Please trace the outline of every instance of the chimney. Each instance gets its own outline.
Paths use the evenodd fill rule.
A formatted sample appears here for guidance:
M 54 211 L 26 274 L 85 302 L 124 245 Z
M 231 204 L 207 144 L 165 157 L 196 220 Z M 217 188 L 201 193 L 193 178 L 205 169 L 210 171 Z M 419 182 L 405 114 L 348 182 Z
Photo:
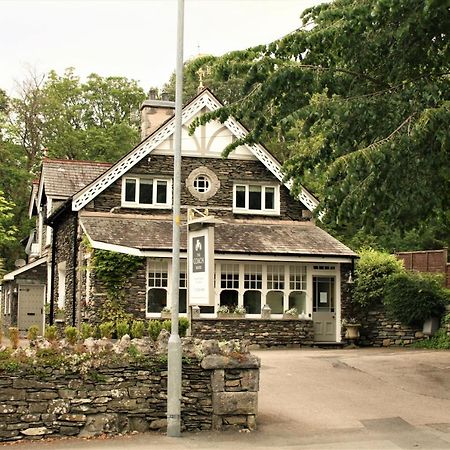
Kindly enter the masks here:
M 161 95 L 161 99 L 157 99 L 157 89 L 150 89 L 148 99 L 143 102 L 140 109 L 141 113 L 141 140 L 143 140 L 151 134 L 163 123 L 170 117 L 174 115 L 175 102 L 168 100 L 168 94 L 164 92 Z

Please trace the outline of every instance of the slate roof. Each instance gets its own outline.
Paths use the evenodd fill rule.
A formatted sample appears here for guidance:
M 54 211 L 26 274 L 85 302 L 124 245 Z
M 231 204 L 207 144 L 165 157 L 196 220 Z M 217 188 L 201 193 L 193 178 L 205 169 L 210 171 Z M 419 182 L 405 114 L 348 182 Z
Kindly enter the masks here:
M 311 223 L 287 221 L 254 222 L 233 220 L 215 225 L 215 253 L 289 255 L 306 255 L 357 257 L 355 253 L 323 230 Z M 172 222 L 169 215 L 155 219 L 140 215 L 124 215 L 104 213 L 85 213 L 80 216 L 82 226 L 92 241 L 129 247 L 141 250 L 172 251 Z M 186 226 L 183 226 L 181 236 L 181 250 L 186 250 Z
M 62 198 L 69 198 L 104 173 L 113 164 L 109 163 L 87 161 L 67 160 L 43 159 L 42 174 L 45 192 L 48 196 Z

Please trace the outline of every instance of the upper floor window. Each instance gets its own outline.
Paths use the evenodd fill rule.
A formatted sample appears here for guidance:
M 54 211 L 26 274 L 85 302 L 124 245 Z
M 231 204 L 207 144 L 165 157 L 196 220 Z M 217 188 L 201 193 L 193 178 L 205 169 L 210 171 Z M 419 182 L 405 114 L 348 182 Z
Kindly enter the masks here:
M 271 185 L 273 186 L 254 184 L 234 184 L 233 209 L 235 213 L 260 214 L 279 214 L 279 186 Z
M 171 206 L 171 180 L 154 178 L 124 177 L 122 185 L 122 205 L 126 206 L 146 208 L 167 208 Z

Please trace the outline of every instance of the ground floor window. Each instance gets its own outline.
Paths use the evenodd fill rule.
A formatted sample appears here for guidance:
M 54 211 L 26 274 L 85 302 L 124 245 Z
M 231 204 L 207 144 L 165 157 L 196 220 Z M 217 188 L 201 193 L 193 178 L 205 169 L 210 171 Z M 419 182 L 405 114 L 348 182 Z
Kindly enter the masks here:
M 147 297 L 147 313 L 159 313 L 167 305 L 168 289 L 168 260 L 162 260 L 148 259 L 147 286 L 148 286 Z

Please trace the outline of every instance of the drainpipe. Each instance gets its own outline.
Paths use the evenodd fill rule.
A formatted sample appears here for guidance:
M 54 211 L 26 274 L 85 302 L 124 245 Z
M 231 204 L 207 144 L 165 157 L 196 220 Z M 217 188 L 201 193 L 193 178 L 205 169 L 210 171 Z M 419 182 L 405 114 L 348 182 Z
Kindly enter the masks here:
M 77 286 L 77 270 L 78 248 L 78 215 L 76 214 L 74 218 L 74 225 L 73 244 L 72 273 L 72 326 L 76 327 L 76 320 L 77 304 L 76 300 Z

